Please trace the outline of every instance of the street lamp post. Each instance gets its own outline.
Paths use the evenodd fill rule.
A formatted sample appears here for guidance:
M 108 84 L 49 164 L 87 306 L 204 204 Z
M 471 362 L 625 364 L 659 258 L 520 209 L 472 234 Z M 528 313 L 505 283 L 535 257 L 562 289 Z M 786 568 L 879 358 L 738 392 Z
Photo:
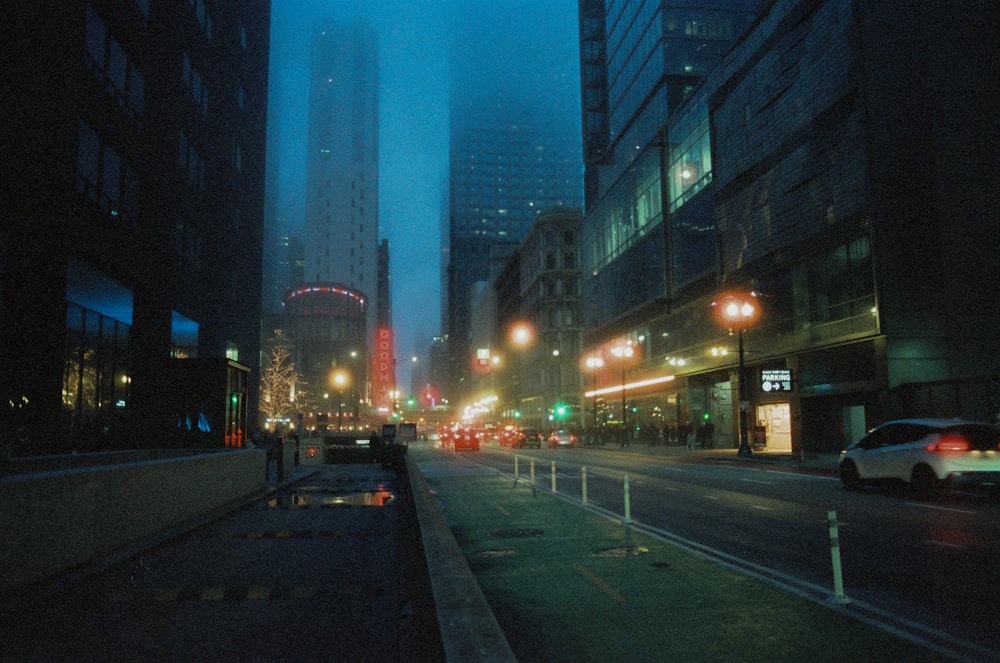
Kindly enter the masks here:
M 333 373 L 331 380 L 338 394 L 338 432 L 342 431 L 343 402 L 344 392 L 350 381 L 350 377 L 346 370 L 340 369 L 336 369 Z
M 586 368 L 593 373 L 593 421 L 594 433 L 596 436 L 598 425 L 598 400 L 597 387 L 598 377 L 597 373 L 604 365 L 604 361 L 602 357 L 598 356 L 589 356 L 585 361 Z
M 630 437 L 628 426 L 626 395 L 626 363 L 634 356 L 634 347 L 630 344 L 616 346 L 611 349 L 611 354 L 619 360 L 621 364 L 621 399 L 622 415 L 623 437 L 621 444 L 624 447 L 628 446 Z
M 754 293 L 733 291 L 725 293 L 712 303 L 720 323 L 732 332 L 736 331 L 738 342 L 738 394 L 740 410 L 739 415 L 739 441 L 738 456 L 749 457 L 753 456 L 748 437 L 747 412 L 749 405 L 746 394 L 747 384 L 743 332 L 758 320 L 761 313 Z

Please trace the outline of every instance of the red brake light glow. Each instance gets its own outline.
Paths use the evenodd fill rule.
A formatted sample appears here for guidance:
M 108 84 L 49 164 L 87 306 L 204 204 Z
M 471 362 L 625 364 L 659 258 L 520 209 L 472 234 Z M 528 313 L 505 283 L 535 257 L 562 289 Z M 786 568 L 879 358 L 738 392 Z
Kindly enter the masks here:
M 953 435 L 943 435 L 937 443 L 928 447 L 929 451 L 945 453 L 957 453 L 969 451 L 970 447 L 968 441 L 959 436 Z

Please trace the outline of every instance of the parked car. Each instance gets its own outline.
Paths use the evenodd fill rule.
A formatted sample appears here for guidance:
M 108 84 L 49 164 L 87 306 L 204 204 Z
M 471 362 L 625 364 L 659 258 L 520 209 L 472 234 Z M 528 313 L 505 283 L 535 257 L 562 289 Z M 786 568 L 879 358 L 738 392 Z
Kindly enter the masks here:
M 840 479 L 847 489 L 856 490 L 866 482 L 874 480 L 900 480 L 911 485 L 917 493 L 926 495 L 947 485 L 972 484 L 991 488 L 995 491 L 1000 489 L 1000 428 L 989 424 L 953 419 L 908 419 L 888 422 L 874 428 L 842 454 L 839 467 Z
M 551 448 L 558 448 L 571 446 L 575 446 L 577 442 L 576 436 L 563 429 L 551 433 L 548 438 L 548 446 Z
M 520 447 L 540 448 L 541 447 L 543 435 L 535 429 L 529 428 L 521 429 L 521 438 Z

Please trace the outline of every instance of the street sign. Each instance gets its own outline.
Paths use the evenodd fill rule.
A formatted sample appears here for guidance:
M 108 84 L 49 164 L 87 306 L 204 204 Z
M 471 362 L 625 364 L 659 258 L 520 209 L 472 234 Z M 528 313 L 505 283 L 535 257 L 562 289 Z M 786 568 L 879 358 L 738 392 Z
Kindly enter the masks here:
M 761 369 L 760 387 L 762 391 L 766 393 L 773 392 L 788 392 L 792 390 L 792 369 L 783 368 L 783 369 Z

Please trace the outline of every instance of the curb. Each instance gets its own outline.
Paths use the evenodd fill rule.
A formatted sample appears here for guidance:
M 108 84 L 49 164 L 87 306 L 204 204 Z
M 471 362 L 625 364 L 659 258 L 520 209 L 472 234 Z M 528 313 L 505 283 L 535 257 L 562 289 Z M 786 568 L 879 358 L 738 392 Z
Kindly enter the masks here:
M 516 658 L 451 531 L 422 474 L 413 460 L 407 455 L 406 460 L 411 489 L 420 529 L 437 616 L 437 620 L 446 661 L 457 663 L 480 661 L 492 663 L 517 662 Z

